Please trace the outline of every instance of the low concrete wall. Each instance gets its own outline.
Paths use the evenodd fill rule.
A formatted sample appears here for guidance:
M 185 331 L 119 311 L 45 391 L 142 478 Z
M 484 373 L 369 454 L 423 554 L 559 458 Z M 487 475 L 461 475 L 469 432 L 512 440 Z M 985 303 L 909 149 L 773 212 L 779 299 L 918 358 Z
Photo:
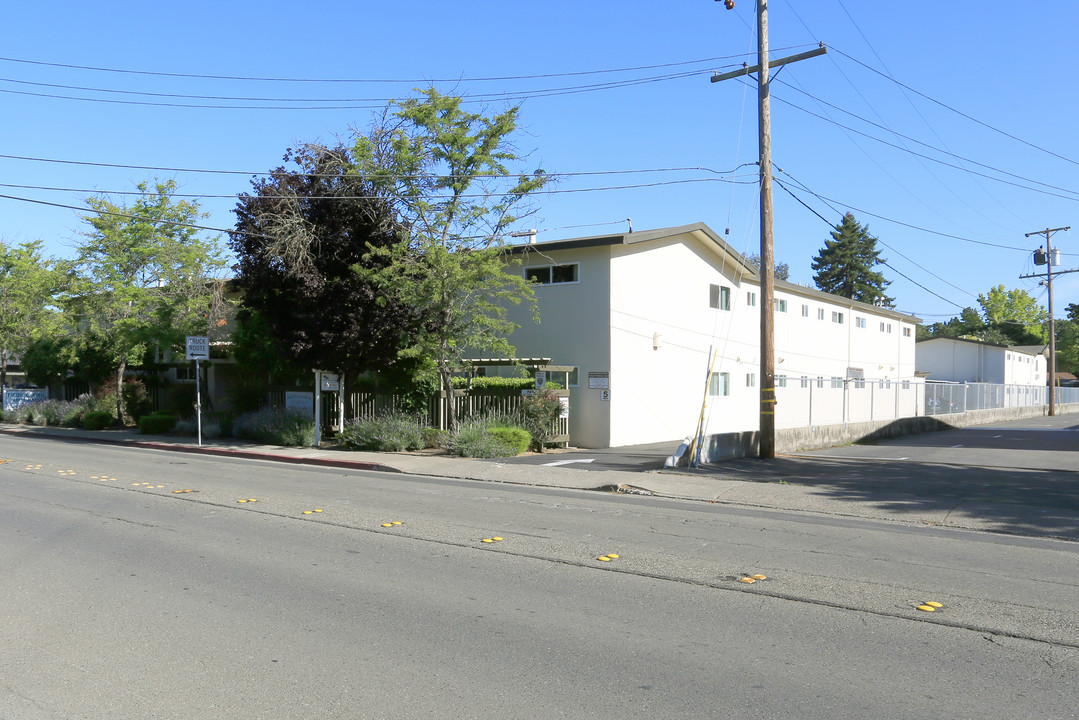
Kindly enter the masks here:
M 781 429 L 776 431 L 775 445 L 777 453 L 788 453 L 921 433 L 1034 417 L 1045 417 L 1048 413 L 1048 406 L 1034 406 L 976 410 L 960 413 L 905 418 L 883 421 Z M 754 456 L 759 453 L 759 432 L 746 432 L 710 435 L 702 446 L 701 462 L 716 462 L 728 459 Z M 1058 405 L 1057 415 L 1079 413 L 1079 403 Z

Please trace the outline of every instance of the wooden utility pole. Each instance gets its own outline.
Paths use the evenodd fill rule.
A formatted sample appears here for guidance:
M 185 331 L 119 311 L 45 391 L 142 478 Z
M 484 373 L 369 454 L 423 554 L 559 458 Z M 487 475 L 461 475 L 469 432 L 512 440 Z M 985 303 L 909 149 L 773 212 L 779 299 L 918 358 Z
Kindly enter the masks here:
M 1054 311 L 1052 282 L 1053 274 L 1053 253 L 1051 245 L 1051 235 L 1056 232 L 1069 230 L 1071 226 L 1026 233 L 1025 238 L 1034 235 L 1044 235 L 1046 240 L 1045 244 L 1047 271 L 1045 276 L 1048 294 L 1049 330 L 1049 353 L 1047 377 L 1048 383 L 1048 415 L 1055 416 L 1056 380 L 1056 351 Z M 1020 276 L 1024 278 L 1041 276 Z
M 759 457 L 763 459 L 775 458 L 774 314 L 774 278 L 773 211 L 769 82 L 769 69 L 826 53 L 828 49 L 822 45 L 816 50 L 770 62 L 768 56 L 767 0 L 757 0 L 758 65 L 711 77 L 711 83 L 756 72 L 758 83 L 760 210 L 760 247 L 761 265 L 759 271 L 761 283 L 760 374 L 760 412 Z

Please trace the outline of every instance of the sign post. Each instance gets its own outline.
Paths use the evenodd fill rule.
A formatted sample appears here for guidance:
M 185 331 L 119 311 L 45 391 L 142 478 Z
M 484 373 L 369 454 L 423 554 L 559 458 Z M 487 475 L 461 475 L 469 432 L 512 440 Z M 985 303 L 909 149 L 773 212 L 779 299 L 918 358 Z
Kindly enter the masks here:
M 195 361 L 196 401 L 196 410 L 198 434 L 198 445 L 202 446 L 201 419 L 201 378 L 199 360 L 209 359 L 209 342 L 207 336 L 186 336 L 186 359 Z

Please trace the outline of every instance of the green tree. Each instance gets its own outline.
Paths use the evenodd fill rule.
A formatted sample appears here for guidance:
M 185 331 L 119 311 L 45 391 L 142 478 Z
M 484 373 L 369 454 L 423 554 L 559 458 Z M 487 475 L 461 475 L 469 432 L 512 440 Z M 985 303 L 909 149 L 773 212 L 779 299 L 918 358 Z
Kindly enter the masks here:
M 384 292 L 384 302 L 392 300 L 424 313 L 414 345 L 402 351 L 404 358 L 433 358 L 443 390 L 452 398 L 452 377 L 466 351 L 508 356 L 515 352 L 506 337 L 517 327 L 507 318 L 507 305 L 527 301 L 536 313 L 533 290 L 520 274 L 506 272 L 505 237 L 510 228 L 531 211 L 526 201 L 549 181 L 543 170 L 512 173 L 508 166 L 524 163 L 510 144 L 509 137 L 517 128 L 518 106 L 492 116 L 462 110 L 462 99 L 427 89 L 421 97 L 394 103 L 368 134 L 358 137 L 352 153 L 359 171 L 391 204 L 406 229 L 393 247 L 372 248 L 372 259 L 386 259 L 383 268 L 361 271 Z M 451 428 L 457 425 L 452 401 L 448 419 Z
M 349 148 L 310 144 L 285 156 L 294 166 L 276 168 L 268 178 L 253 181 L 253 193 L 240 195 L 235 211 L 238 221 L 229 243 L 238 260 L 235 282 L 243 293 L 239 318 L 247 327 L 265 330 L 261 351 L 279 353 L 283 362 L 310 371 L 316 368 L 348 375 L 385 368 L 394 361 L 400 348 L 405 344 L 418 313 L 399 303 L 378 302 L 379 292 L 373 281 L 353 270 L 367 263 L 386 264 L 381 256 L 369 261 L 372 248 L 394 246 L 399 238 L 391 204 L 379 196 L 351 162 Z M 255 337 L 247 334 L 245 350 L 258 350 Z M 281 370 L 265 358 L 254 358 L 264 367 Z
M 1079 319 L 1056 320 L 1056 342 L 1057 370 L 1079 375 Z
M 141 195 L 130 206 L 114 204 L 104 197 L 88 197 L 85 202 L 94 213 L 84 217 L 92 229 L 86 232 L 77 259 L 80 286 L 70 308 L 79 315 L 81 329 L 104 340 L 119 388 L 128 366 L 138 366 L 154 344 L 164 349 L 179 348 L 186 334 L 209 334 L 211 319 L 221 317 L 222 285 L 217 276 L 225 265 L 216 238 L 200 240 L 195 224 L 202 216 L 198 204 L 174 198 L 175 182 L 170 180 L 150 187 L 145 181 L 136 185 Z M 118 418 L 123 417 L 120 393 L 116 397 Z
M 987 328 L 981 317 L 975 309 L 968 307 L 963 309 L 959 316 L 942 323 L 933 323 L 926 328 L 925 338 L 940 337 L 950 337 L 974 339 L 981 340 L 984 333 Z M 920 334 L 918 339 L 924 339 Z
M 982 317 L 987 328 L 986 337 L 987 341 L 1018 345 L 1048 343 L 1048 312 L 1026 290 L 1018 289 L 1007 290 L 1002 283 L 977 297 L 982 309 Z
M 810 267 L 815 271 L 814 282 L 819 290 L 871 304 L 889 306 L 894 301 L 883 292 L 890 283 L 883 275 L 872 268 L 883 262 L 876 247 L 877 238 L 869 234 L 868 227 L 859 224 L 849 211 L 831 233 L 831 238 L 814 258 Z
M 7 386 L 7 368 L 9 356 L 15 354 L 21 358 L 29 347 L 34 337 L 44 332 L 57 317 L 59 296 L 67 285 L 69 265 L 63 261 L 42 257 L 40 241 L 29 242 L 14 246 L 9 246 L 0 241 L 0 387 Z
M 774 278 L 777 280 L 787 281 L 789 278 L 789 267 L 788 263 L 776 262 L 774 266 Z M 747 262 L 759 269 L 761 266 L 761 256 L 757 253 L 752 253 L 746 257 Z

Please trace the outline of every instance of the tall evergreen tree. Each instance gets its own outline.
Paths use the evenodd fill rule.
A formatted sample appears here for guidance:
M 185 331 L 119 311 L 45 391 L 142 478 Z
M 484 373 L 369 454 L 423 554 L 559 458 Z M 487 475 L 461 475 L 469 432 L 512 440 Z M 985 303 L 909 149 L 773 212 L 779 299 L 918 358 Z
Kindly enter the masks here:
M 870 234 L 867 227 L 859 223 L 849 211 L 831 233 L 831 238 L 813 260 L 811 267 L 816 273 L 814 279 L 817 288 L 825 292 L 876 305 L 891 306 L 893 299 L 885 295 L 884 291 L 890 283 L 882 274 L 874 270 L 874 266 L 882 262 L 876 244 L 877 238 Z

